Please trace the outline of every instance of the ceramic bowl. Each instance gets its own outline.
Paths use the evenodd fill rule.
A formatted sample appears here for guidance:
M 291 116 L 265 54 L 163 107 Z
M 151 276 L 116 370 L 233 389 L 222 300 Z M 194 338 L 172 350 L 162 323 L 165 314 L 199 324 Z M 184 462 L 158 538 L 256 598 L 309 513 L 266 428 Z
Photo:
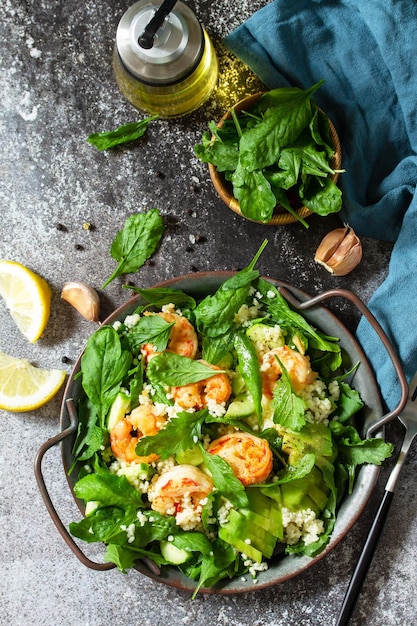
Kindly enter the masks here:
M 226 580 L 212 588 L 203 589 L 198 593 L 219 594 L 229 594 L 244 593 L 275 585 L 300 574 L 328 555 L 346 534 L 360 516 L 376 484 L 379 468 L 368 464 L 360 469 L 352 494 L 346 497 L 339 510 L 333 534 L 324 551 L 314 558 L 303 556 L 282 556 L 272 560 L 267 571 L 263 572 L 256 585 L 250 578 L 246 581 L 240 579 Z M 97 570 L 108 570 L 114 568 L 114 564 L 101 562 L 94 551 L 95 559 L 90 558 L 83 550 L 90 550 L 88 545 L 81 549 L 69 533 L 66 525 L 61 520 L 50 498 L 42 473 L 42 463 L 45 453 L 54 445 L 61 444 L 63 468 L 67 479 L 69 490 L 84 515 L 84 504 L 75 498 L 73 488 L 77 478 L 77 472 L 69 472 L 74 460 L 72 450 L 78 427 L 78 420 L 75 407 L 83 394 L 79 373 L 81 359 L 80 355 L 68 380 L 63 399 L 60 418 L 60 433 L 46 442 L 39 451 L 35 463 L 35 472 L 39 488 L 50 515 L 63 538 L 74 553 L 87 567 Z M 357 427 L 363 437 L 375 425 L 378 429 L 377 436 L 381 436 L 380 423 L 384 418 L 379 391 L 370 366 L 360 346 L 352 335 L 332 312 L 315 301 L 302 311 L 306 319 L 315 327 L 327 335 L 339 337 L 341 346 L 352 363 L 360 362 L 352 384 L 359 392 L 365 404 L 360 413 Z M 198 300 L 216 291 L 224 281 L 232 276 L 235 272 L 201 272 L 168 280 L 155 286 L 180 289 Z M 161 573 L 153 570 L 149 563 L 140 560 L 135 569 L 159 583 L 190 592 L 194 591 L 196 583 L 187 578 L 175 568 L 163 566 Z M 110 325 L 123 320 L 144 302 L 140 296 L 134 296 L 117 309 L 103 324 Z M 290 295 L 297 303 L 309 304 L 310 296 L 286 283 L 267 277 L 268 281 L 275 285 L 288 300 Z M 346 297 L 348 291 L 340 291 L 340 297 Z M 338 295 L 338 289 L 331 292 Z
M 242 217 L 246 219 L 251 219 L 242 215 L 239 202 L 234 196 L 231 183 L 225 179 L 223 173 L 217 171 L 216 167 L 209 163 L 209 170 L 211 179 L 215 189 L 222 200 L 229 208 Z M 340 140 L 333 124 L 329 118 L 329 134 L 334 146 L 335 152 L 330 163 L 332 169 L 337 170 L 341 169 L 342 156 Z M 267 222 L 258 221 L 258 223 L 275 226 L 288 224 L 299 221 L 283 207 L 277 205 L 271 220 Z M 239 115 L 242 111 L 249 111 L 265 92 L 260 92 L 244 98 L 231 108 Z M 293 207 L 300 218 L 304 219 L 313 213 L 307 207 L 303 206 L 300 201 L 296 201 Z M 224 121 L 232 118 L 230 110 L 221 118 L 218 124 L 219 129 L 223 126 Z M 340 174 L 337 172 L 329 177 L 336 183 Z

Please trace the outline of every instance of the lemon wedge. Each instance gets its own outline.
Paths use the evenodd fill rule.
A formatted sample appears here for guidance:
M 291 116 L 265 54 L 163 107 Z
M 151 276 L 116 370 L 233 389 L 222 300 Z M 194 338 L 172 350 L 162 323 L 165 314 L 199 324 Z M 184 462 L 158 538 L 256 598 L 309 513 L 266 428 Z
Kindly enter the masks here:
M 44 331 L 49 319 L 51 298 L 52 294 L 49 286 L 43 278 L 20 263 L 7 260 L 0 260 L 0 294 L 4 299 L 14 321 L 25 337 L 32 343 L 37 341 Z
M 30 364 L 27 359 L 20 359 L 12 357 L 0 351 L 0 409 L 8 410 L 14 412 L 20 412 L 33 410 L 45 404 L 58 392 L 64 381 L 66 376 L 65 371 L 54 369 L 49 370 L 36 367 Z

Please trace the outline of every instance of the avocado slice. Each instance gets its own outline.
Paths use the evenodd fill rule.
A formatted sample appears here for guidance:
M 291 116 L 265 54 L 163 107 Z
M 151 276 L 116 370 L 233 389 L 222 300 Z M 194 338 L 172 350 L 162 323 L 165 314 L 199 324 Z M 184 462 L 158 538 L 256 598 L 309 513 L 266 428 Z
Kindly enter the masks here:
M 219 530 L 219 535 L 222 539 L 225 536 L 224 531 L 220 536 L 220 531 L 224 529 L 227 531 L 229 539 L 228 542 L 235 547 L 249 556 L 247 548 L 250 546 L 261 552 L 265 557 L 270 558 L 274 551 L 277 539 L 272 533 L 250 520 L 246 518 L 243 514 L 236 510 L 232 509 L 229 513 L 229 520 Z M 242 550 L 237 546 L 242 544 L 246 547 Z
M 236 548 L 239 552 L 247 555 L 253 562 L 261 563 L 263 557 L 262 552 L 255 548 L 251 545 L 245 543 L 242 539 L 238 537 L 231 531 L 226 527 L 224 526 L 219 528 L 219 538 Z

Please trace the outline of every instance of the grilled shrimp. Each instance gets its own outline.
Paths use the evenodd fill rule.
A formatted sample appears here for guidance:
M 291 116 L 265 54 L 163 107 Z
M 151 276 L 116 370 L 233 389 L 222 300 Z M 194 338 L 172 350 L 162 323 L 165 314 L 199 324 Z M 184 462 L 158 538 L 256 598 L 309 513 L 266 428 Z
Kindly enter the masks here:
M 260 483 L 267 479 L 272 470 L 273 462 L 273 458 L 271 450 L 267 441 L 244 432 L 235 432 L 224 436 L 215 440 L 209 445 L 208 450 L 209 454 L 218 455 L 221 457 L 229 464 L 237 478 L 241 481 L 244 486 Z
M 221 373 L 196 383 L 192 383 L 178 387 L 173 387 L 171 391 L 174 400 L 180 406 L 185 409 L 189 409 L 194 408 L 198 410 L 209 405 L 210 401 L 219 404 L 226 403 L 232 393 L 232 389 L 229 377 L 225 373 Z M 215 366 L 210 365 L 211 369 L 221 369 Z
M 159 458 L 155 453 L 148 456 L 138 456 L 135 451 L 136 446 L 139 440 L 143 436 L 153 436 L 164 426 L 167 420 L 163 415 L 159 415 L 153 405 L 140 405 L 129 414 L 115 423 L 110 432 L 110 442 L 112 451 L 115 457 L 120 461 L 128 463 L 151 463 Z
M 298 393 L 314 381 L 317 375 L 311 368 L 309 357 L 302 354 L 284 345 L 284 346 L 276 348 L 266 353 L 263 358 L 261 363 L 261 367 L 263 386 L 263 391 L 267 397 L 272 397 L 275 384 L 283 372 L 279 362 L 280 360 L 288 372 L 294 392 Z
M 196 332 L 194 328 L 187 318 L 176 313 L 165 311 L 156 313 L 148 312 L 144 315 L 158 315 L 164 319 L 167 323 L 175 322 L 171 329 L 169 340 L 167 346 L 167 350 L 190 358 L 195 358 L 198 347 L 198 340 Z M 142 348 L 142 352 L 147 358 L 147 360 L 156 354 L 153 344 L 145 344 Z
M 172 515 L 179 516 L 186 508 L 189 513 L 191 509 L 195 516 L 195 521 L 201 521 L 202 501 L 214 489 L 214 484 L 210 477 L 194 466 L 186 464 L 182 464 L 173 467 L 160 475 L 152 487 L 151 494 L 151 508 L 156 511 L 164 515 Z

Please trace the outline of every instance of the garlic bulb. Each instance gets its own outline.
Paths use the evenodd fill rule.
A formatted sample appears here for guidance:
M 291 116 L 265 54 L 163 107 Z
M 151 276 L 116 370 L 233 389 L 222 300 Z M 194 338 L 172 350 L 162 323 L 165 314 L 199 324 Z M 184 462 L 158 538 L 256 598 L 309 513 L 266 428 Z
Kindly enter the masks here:
M 68 282 L 64 284 L 61 294 L 61 297 L 70 304 L 86 319 L 90 321 L 99 321 L 100 302 L 98 294 L 93 288 L 82 282 Z
M 328 233 L 323 239 L 317 249 L 315 255 L 314 260 L 325 267 L 331 274 L 338 276 L 344 276 L 353 270 L 359 263 L 362 257 L 362 246 L 360 241 L 354 230 L 347 225 L 342 228 L 338 228 Z

